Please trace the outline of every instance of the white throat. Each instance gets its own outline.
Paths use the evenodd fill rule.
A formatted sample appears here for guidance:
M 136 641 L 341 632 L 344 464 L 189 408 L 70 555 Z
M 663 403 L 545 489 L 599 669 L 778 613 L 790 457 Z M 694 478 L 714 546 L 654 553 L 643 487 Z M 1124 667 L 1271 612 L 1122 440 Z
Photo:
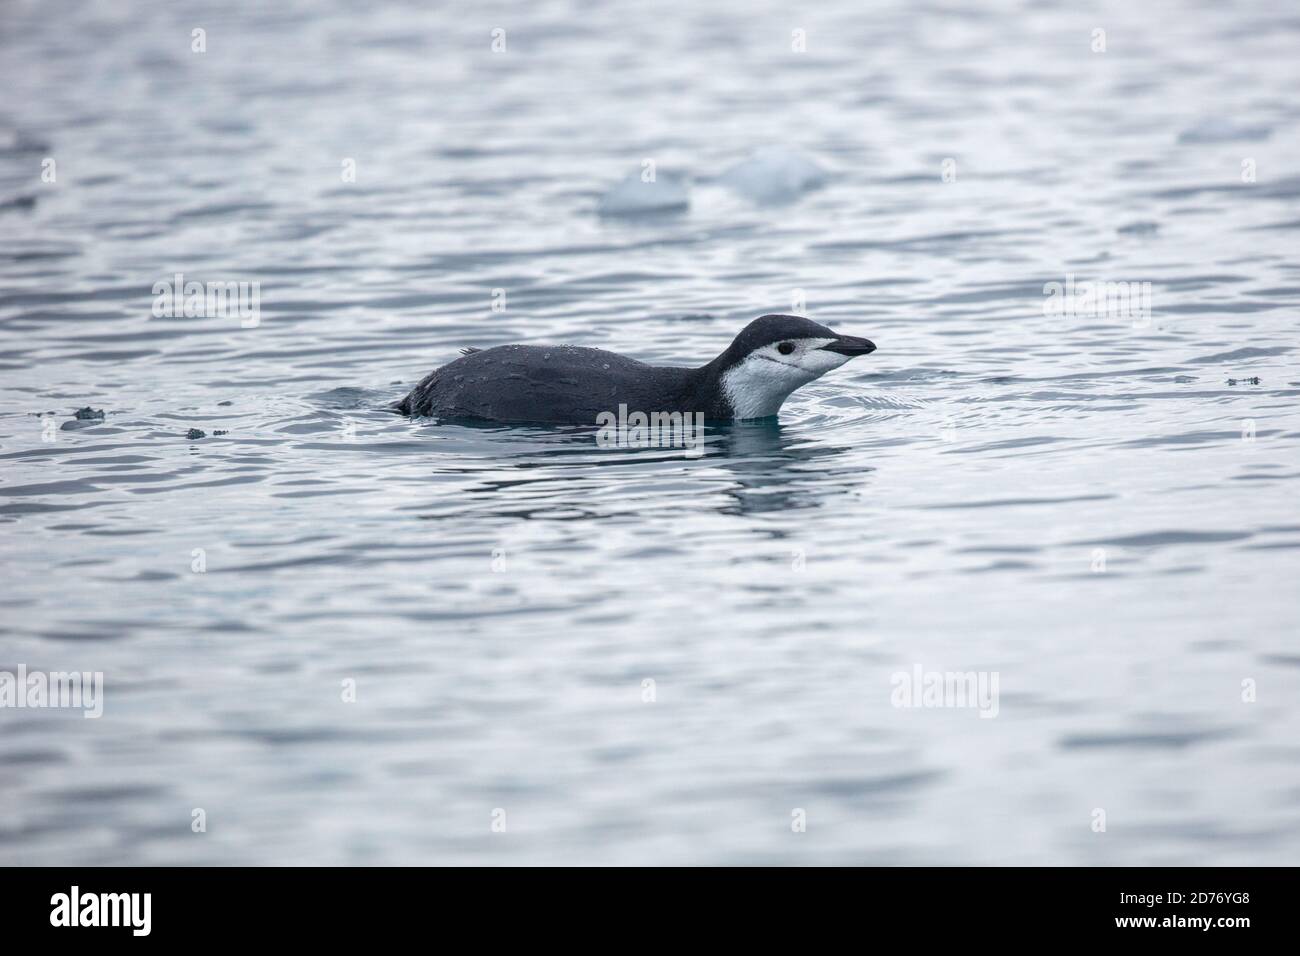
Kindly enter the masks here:
M 762 418 L 776 415 L 784 401 L 794 390 L 820 377 L 821 372 L 815 372 L 771 358 L 754 354 L 726 371 L 721 378 L 722 389 L 733 409 L 734 417 L 738 419 Z
M 822 338 L 797 337 L 764 345 L 751 351 L 744 359 L 725 371 L 721 377 L 720 383 L 737 419 L 764 418 L 776 415 L 786 398 L 795 390 L 848 361 L 851 356 L 825 348 L 838 340 L 832 337 Z
M 782 404 L 793 391 L 848 361 L 850 356 L 822 348 L 834 342 L 834 338 L 798 338 L 770 344 L 754 350 L 746 358 L 723 373 L 720 383 L 737 419 L 763 418 L 777 415 Z

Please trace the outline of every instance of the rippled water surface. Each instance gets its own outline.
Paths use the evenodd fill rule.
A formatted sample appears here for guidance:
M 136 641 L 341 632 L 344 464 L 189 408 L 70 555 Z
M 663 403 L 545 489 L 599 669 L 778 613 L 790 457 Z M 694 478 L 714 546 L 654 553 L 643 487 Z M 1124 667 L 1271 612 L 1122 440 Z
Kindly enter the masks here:
M 52 1 L 0 8 L 0 669 L 103 671 L 104 717 L 30 708 L 0 710 L 0 860 L 13 863 L 1300 863 L 1300 512 L 1300 245 L 1300 18 L 1291 4 L 914 5 L 640 4 L 114 4 Z M 810 316 L 880 347 L 791 397 L 779 422 L 709 429 L 707 454 L 597 448 L 590 429 L 459 426 L 398 418 L 383 407 L 462 347 L 521 342 L 596 345 L 662 364 L 703 364 L 756 314 L 789 310 L 800 295 Z M 153 316 L 153 284 L 179 273 L 191 280 L 260 282 L 260 319 Z M 770 146 L 797 148 L 828 172 L 823 186 L 758 201 L 725 187 L 724 170 Z M 893 707 L 894 675 L 917 669 L 998 675 L 996 718 L 970 708 Z M 1045 312 L 1044 283 L 1151 282 L 1150 316 Z M 602 216 L 601 197 L 646 160 L 690 192 L 687 211 Z

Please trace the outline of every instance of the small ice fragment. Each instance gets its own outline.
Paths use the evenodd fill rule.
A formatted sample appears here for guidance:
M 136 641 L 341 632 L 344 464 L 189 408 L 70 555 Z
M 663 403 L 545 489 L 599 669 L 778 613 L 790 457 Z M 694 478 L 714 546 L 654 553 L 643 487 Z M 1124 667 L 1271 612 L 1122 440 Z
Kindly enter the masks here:
M 718 181 L 725 186 L 757 202 L 770 203 L 790 201 L 810 189 L 818 187 L 826 181 L 827 173 L 811 156 L 801 150 L 787 146 L 775 145 L 757 149 L 748 158 L 729 168 L 720 175 Z
M 640 171 L 630 174 L 607 191 L 600 201 L 599 212 L 603 215 L 637 215 L 658 212 L 681 211 L 689 208 L 689 188 L 685 178 L 676 174 L 659 171 L 651 181 L 645 181 Z
M 87 406 L 76 410 L 73 414 L 73 418 L 62 423 L 61 430 L 76 430 L 81 428 L 90 427 L 96 424 L 104 422 L 105 414 L 103 410 Z

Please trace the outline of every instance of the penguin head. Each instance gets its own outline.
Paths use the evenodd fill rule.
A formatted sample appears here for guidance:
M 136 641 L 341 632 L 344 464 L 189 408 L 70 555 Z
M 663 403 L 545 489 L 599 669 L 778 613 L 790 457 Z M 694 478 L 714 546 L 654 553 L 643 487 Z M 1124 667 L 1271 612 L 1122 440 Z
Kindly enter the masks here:
M 720 384 L 732 407 L 736 418 L 760 418 L 775 415 L 786 398 L 795 390 L 855 357 L 872 353 L 877 347 L 867 339 L 840 334 L 806 318 L 788 315 L 768 314 L 755 319 L 740 332 L 719 359 L 721 367 Z

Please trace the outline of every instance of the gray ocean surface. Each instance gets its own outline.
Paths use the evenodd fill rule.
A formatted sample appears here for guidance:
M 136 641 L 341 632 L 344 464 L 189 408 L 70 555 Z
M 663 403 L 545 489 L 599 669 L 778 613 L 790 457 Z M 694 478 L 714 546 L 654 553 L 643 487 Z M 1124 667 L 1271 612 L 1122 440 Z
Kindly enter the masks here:
M 125 3 L 49 1 L 0 5 L 0 670 L 103 672 L 103 717 L 68 709 L 0 708 L 0 863 L 79 864 L 1300 864 L 1300 168 L 1300 13 L 1293 3 L 721 4 Z M 778 422 L 709 428 L 706 452 L 597 448 L 591 429 L 464 426 L 399 418 L 382 407 L 462 348 L 519 342 L 589 344 L 662 364 L 702 365 L 757 314 L 790 311 L 800 298 L 808 316 L 880 347 L 791 396 Z M 260 316 L 154 317 L 154 285 L 179 273 L 196 282 L 259 282 Z M 725 170 L 777 146 L 825 169 L 825 183 L 773 199 L 728 189 Z M 990 707 L 896 707 L 900 677 L 917 671 L 997 675 L 996 716 Z M 602 196 L 645 162 L 690 193 L 689 209 L 648 215 L 602 215 Z M 1045 310 L 1044 285 L 1149 281 L 1149 314 Z

